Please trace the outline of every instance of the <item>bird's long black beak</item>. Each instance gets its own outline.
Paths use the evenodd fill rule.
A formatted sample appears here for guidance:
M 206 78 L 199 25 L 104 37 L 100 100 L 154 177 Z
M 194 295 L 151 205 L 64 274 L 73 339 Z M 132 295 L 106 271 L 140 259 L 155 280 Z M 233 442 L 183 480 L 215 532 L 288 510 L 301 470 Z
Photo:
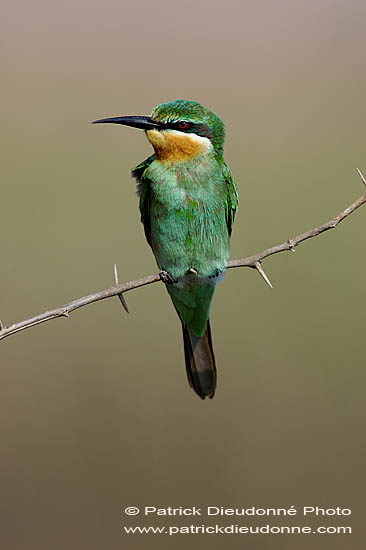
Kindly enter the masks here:
M 158 129 L 160 126 L 158 122 L 154 121 L 151 117 L 143 116 L 124 116 L 120 117 L 115 117 L 100 119 L 92 122 L 92 124 L 109 123 L 119 124 L 137 128 L 145 130 L 154 129 Z

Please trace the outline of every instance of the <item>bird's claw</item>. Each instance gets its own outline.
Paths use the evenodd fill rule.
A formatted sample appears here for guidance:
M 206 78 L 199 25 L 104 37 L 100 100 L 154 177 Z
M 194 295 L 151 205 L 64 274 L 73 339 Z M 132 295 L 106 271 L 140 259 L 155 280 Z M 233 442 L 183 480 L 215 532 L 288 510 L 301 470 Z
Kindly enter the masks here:
M 213 279 L 217 277 L 221 274 L 221 271 L 218 269 L 216 269 L 213 274 L 208 277 L 209 279 Z
M 177 279 L 173 279 L 169 273 L 166 270 L 162 269 L 159 274 L 160 278 L 161 281 L 165 284 L 173 284 L 178 282 L 178 280 Z

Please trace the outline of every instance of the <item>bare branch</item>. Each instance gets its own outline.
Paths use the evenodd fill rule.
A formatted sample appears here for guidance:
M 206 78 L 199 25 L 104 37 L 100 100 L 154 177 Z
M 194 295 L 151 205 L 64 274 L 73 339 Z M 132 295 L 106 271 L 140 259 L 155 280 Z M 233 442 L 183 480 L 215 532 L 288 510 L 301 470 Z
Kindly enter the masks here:
M 294 251 L 295 247 L 305 240 L 315 237 L 324 232 L 334 228 L 357 209 L 366 202 L 366 193 L 328 222 L 322 225 L 309 230 L 295 237 L 287 239 L 286 241 L 280 244 L 249 257 L 230 261 L 227 266 L 228 268 L 241 267 L 254 267 L 256 262 L 258 262 L 272 255 L 285 251 Z M 366 181 L 361 172 L 357 169 L 363 182 Z
M 26 320 L 4 327 L 0 332 L 0 340 L 10 335 L 35 325 L 60 317 L 68 317 L 70 313 L 79 308 L 103 299 L 115 296 L 127 291 L 160 281 L 160 275 L 151 275 L 140 279 L 117 285 L 84 297 L 74 300 L 60 307 L 50 310 Z
M 115 265 L 115 280 L 116 284 L 112 287 L 72 301 L 60 307 L 45 312 L 23 321 L 18 322 L 8 326 L 0 325 L 0 340 L 5 338 L 10 335 L 47 321 L 61 317 L 69 317 L 69 314 L 75 310 L 100 300 L 116 296 L 120 297 L 121 303 L 128 312 L 127 305 L 123 303 L 124 299 L 122 294 L 130 290 L 161 281 L 160 274 L 151 275 L 137 280 L 119 284 L 117 269 Z M 336 227 L 342 221 L 354 212 L 359 207 L 366 203 L 366 194 L 350 205 L 327 223 L 309 230 L 280 244 L 249 257 L 229 261 L 226 268 L 247 267 L 255 268 L 271 288 L 273 288 L 261 265 L 262 260 L 272 255 L 285 251 L 294 251 L 294 248 L 304 241 Z M 357 169 L 363 182 L 366 187 L 366 181 L 361 172 Z

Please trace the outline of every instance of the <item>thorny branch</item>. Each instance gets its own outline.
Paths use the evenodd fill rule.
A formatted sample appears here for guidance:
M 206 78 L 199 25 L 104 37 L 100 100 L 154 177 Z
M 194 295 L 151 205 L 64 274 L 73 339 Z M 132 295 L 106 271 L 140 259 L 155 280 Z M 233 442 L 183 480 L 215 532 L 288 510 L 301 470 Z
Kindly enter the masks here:
M 120 284 L 118 277 L 117 267 L 114 265 L 114 275 L 115 285 L 109 288 L 84 297 L 77 299 L 57 308 L 45 312 L 23 321 L 18 322 L 8 326 L 3 326 L 0 320 L 0 340 L 15 333 L 26 329 L 38 324 L 60 317 L 68 317 L 71 312 L 82 307 L 100 300 L 116 296 L 119 298 L 124 309 L 128 312 L 127 304 L 123 295 L 125 292 L 150 284 L 155 283 L 161 280 L 159 274 L 149 276 L 133 281 Z M 329 221 L 322 225 L 309 230 L 295 237 L 290 238 L 281 244 L 272 247 L 249 257 L 229 261 L 226 268 L 247 267 L 255 268 L 259 273 L 268 285 L 272 288 L 272 284 L 265 273 L 261 265 L 262 260 L 272 255 L 285 251 L 294 251 L 295 247 L 304 241 L 336 227 L 337 225 L 361 206 L 366 203 L 366 191 L 365 194 Z M 357 169 L 363 183 L 366 188 L 366 180 L 359 169 Z

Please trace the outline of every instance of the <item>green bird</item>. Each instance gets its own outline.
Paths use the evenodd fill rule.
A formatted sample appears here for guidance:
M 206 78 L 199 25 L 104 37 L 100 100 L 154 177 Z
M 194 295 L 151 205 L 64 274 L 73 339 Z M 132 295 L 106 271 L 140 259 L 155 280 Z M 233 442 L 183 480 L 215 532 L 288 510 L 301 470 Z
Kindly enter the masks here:
M 155 153 L 133 169 L 132 174 L 138 183 L 139 207 L 147 241 L 151 247 L 160 271 L 160 277 L 165 284 L 182 324 L 186 367 L 189 384 L 202 399 L 215 396 L 217 377 L 209 319 L 210 307 L 216 284 L 224 272 L 230 255 L 229 240 L 238 204 L 238 195 L 232 175 L 223 158 L 225 130 L 223 121 L 213 112 L 194 101 L 177 100 L 156 106 L 149 116 L 126 116 L 100 119 L 94 123 L 114 123 L 143 129 Z

